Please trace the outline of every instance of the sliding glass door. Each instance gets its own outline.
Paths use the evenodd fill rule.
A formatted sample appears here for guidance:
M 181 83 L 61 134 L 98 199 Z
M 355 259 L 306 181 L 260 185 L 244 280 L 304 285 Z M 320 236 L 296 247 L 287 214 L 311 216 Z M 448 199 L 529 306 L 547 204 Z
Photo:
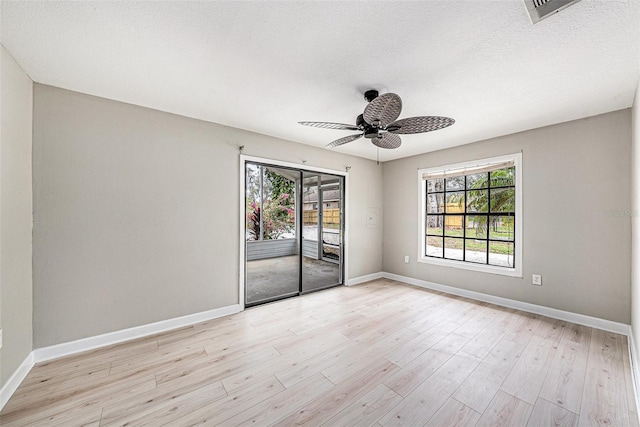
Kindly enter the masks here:
M 302 263 L 302 292 L 326 288 L 342 283 L 342 261 L 343 237 L 342 214 L 343 210 L 342 177 L 338 176 L 308 172 L 303 172 L 303 179 L 302 198 L 303 202 Z
M 340 176 L 256 163 L 246 162 L 245 167 L 245 305 L 250 306 L 342 284 L 343 266 L 343 207 L 344 203 L 343 186 L 344 178 Z
M 300 172 L 290 169 L 247 163 L 245 172 L 246 194 L 246 247 L 245 251 L 246 267 L 245 293 L 246 299 L 245 303 L 250 305 L 299 294 L 300 269 L 299 240 L 297 190 L 300 180 Z

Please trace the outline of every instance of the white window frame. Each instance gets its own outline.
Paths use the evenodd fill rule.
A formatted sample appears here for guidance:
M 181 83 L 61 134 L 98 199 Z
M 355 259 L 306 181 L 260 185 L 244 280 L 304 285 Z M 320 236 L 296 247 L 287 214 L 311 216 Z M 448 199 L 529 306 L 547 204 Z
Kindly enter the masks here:
M 522 214 L 522 153 L 513 154 L 435 167 L 418 169 L 419 204 L 418 211 L 419 224 L 418 249 L 418 262 L 422 263 L 476 271 L 522 278 L 522 249 L 523 245 L 522 234 L 523 227 Z M 515 243 L 514 254 L 514 268 L 480 264 L 464 261 L 430 257 L 426 257 L 426 247 L 425 243 L 426 229 L 426 179 L 422 179 L 424 174 L 443 173 L 468 169 L 471 175 L 474 169 L 506 162 L 513 162 L 515 167 L 515 196 L 516 200 L 515 213 L 515 228 L 514 239 Z

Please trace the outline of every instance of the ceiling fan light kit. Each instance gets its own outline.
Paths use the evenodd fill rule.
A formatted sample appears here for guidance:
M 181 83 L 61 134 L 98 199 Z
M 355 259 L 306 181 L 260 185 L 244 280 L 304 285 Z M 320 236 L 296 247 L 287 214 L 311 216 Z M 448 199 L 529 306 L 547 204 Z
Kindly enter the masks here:
M 419 116 L 397 120 L 402 110 L 402 100 L 397 94 L 389 93 L 379 95 L 378 91 L 373 89 L 364 92 L 364 98 L 368 103 L 363 113 L 358 116 L 354 125 L 340 123 L 303 121 L 298 123 L 307 126 L 329 129 L 359 131 L 359 133 L 341 138 L 330 143 L 325 147 L 332 148 L 337 147 L 363 137 L 370 139 L 375 146 L 386 149 L 394 149 L 400 147 L 402 142 L 398 134 L 411 134 L 428 132 L 448 127 L 455 123 L 455 119 L 438 116 Z

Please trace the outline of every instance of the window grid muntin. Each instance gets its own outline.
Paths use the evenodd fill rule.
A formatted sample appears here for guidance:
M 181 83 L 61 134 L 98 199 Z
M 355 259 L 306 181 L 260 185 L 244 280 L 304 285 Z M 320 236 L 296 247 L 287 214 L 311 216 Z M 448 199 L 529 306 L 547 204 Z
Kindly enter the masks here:
M 495 267 L 510 268 L 516 268 L 516 221 L 515 208 L 511 211 L 491 211 L 491 190 L 514 189 L 514 203 L 516 199 L 516 180 L 515 165 L 508 168 L 503 168 L 478 174 L 471 173 L 463 176 L 464 180 L 463 189 L 455 188 L 447 191 L 447 180 L 452 178 L 444 178 L 440 191 L 429 191 L 429 182 L 428 178 L 424 189 L 426 202 L 429 194 L 443 194 L 444 207 L 441 212 L 428 214 L 442 217 L 442 235 L 435 235 L 428 232 L 429 226 L 425 223 L 424 250 L 425 256 L 429 258 L 442 259 L 454 261 L 461 261 L 460 259 L 445 257 L 445 238 L 462 240 L 462 261 L 464 262 Z M 466 225 L 468 216 L 485 217 L 487 226 L 485 239 L 476 237 L 471 239 L 485 242 L 486 248 L 486 262 L 467 261 L 466 238 Z M 511 240 L 490 238 L 490 216 L 501 216 L 513 218 L 513 236 Z M 506 267 L 502 265 L 490 263 L 490 242 L 507 243 L 513 243 L 512 257 L 513 265 Z M 478 190 L 487 191 L 487 212 L 468 211 L 467 193 Z M 462 216 L 462 237 L 446 236 L 446 216 Z M 502 185 L 492 186 L 491 173 L 505 169 L 513 169 L 512 178 L 512 185 Z M 447 193 L 464 193 L 463 204 L 464 212 L 448 212 L 447 205 Z M 442 249 L 442 256 L 428 255 L 428 237 L 441 239 Z M 468 187 L 467 177 L 472 175 L 486 175 L 487 185 L 476 189 Z M 504 178 L 496 178 L 500 183 Z M 425 206 L 425 212 L 428 212 L 429 207 Z M 427 214 L 423 220 L 427 221 Z

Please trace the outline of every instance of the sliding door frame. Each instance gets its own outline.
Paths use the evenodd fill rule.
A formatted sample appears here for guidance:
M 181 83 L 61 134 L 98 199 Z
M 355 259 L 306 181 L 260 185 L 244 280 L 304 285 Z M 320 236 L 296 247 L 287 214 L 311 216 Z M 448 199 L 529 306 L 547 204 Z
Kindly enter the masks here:
M 342 250 L 343 258 L 342 262 L 343 266 L 342 281 L 345 285 L 348 275 L 348 258 L 346 248 L 348 237 L 349 224 L 348 217 L 349 212 L 347 202 L 349 199 L 348 172 L 299 164 L 266 158 L 240 154 L 240 195 L 239 206 L 240 210 L 239 233 L 239 272 L 238 289 L 239 303 L 241 311 L 245 309 L 245 271 L 246 221 L 246 163 L 259 163 L 267 165 L 280 166 L 305 171 L 322 173 L 343 176 L 344 197 L 343 206 L 343 246 Z M 301 215 L 297 211 L 296 214 Z

